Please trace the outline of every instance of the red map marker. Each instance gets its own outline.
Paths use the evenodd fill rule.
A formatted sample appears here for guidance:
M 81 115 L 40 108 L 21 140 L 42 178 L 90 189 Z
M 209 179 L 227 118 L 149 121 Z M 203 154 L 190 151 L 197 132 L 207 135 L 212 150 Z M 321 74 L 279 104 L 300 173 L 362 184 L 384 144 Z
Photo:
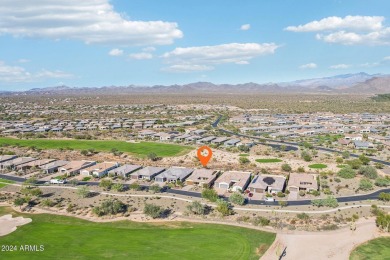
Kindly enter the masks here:
M 201 146 L 197 151 L 197 155 L 200 161 L 205 168 L 207 164 L 208 163 L 212 156 L 212 150 L 207 146 Z

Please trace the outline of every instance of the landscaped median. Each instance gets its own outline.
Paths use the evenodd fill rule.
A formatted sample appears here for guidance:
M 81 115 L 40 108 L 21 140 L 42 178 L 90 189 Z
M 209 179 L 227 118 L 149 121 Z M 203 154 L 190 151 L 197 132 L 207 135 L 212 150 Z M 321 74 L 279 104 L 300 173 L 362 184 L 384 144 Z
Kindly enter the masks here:
M 33 147 L 39 149 L 64 149 L 83 150 L 94 149 L 95 151 L 108 152 L 112 151 L 113 148 L 121 152 L 130 153 L 139 156 L 145 156 L 152 153 L 156 154 L 159 157 L 166 157 L 182 155 L 191 151 L 194 147 L 180 145 L 152 142 L 146 142 L 132 143 L 123 141 L 103 140 L 95 140 L 51 139 L 24 139 L 4 138 L 0 138 L 0 145 L 5 145 L 27 147 Z
M 255 161 L 259 163 L 275 163 L 282 162 L 282 160 L 277 158 L 267 158 L 263 159 L 256 159 Z
M 72 217 L 68 217 L 49 214 L 20 214 L 6 207 L 0 207 L 0 215 L 9 214 L 31 218 L 32 222 L 24 226 L 19 227 L 15 232 L 0 238 L 0 245 L 44 245 L 44 251 L 31 253 L 22 251 L 2 252 L 3 259 L 56 259 L 60 255 L 65 259 L 181 259 L 259 259 L 274 241 L 276 234 L 245 228 L 215 224 L 203 224 L 184 222 L 170 222 L 142 223 L 127 221 L 121 221 L 105 223 L 96 223 Z

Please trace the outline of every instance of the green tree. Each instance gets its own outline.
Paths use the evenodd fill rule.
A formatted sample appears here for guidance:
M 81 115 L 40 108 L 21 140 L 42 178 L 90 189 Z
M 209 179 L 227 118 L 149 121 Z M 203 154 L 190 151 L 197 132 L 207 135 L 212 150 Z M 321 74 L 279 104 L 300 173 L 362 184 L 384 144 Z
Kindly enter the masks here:
M 372 179 L 376 179 L 378 176 L 377 169 L 371 166 L 363 166 L 359 168 L 358 173 L 366 177 L 367 178 Z
M 144 210 L 143 209 L 144 214 L 153 218 L 153 219 L 158 218 L 160 217 L 163 212 L 163 210 L 160 206 L 153 204 L 149 204 L 145 203 Z
M 83 150 L 79 153 L 81 153 L 81 155 L 86 156 L 89 154 L 88 150 Z
M 231 205 L 226 201 L 222 199 L 218 199 L 217 201 L 217 205 L 216 210 L 224 216 L 232 215 L 233 214 L 233 210 L 231 209 Z
M 218 201 L 217 200 L 219 197 L 217 193 L 214 189 L 204 188 L 206 189 L 203 189 L 201 194 L 202 198 L 204 198 L 212 202 Z
M 18 197 L 14 199 L 14 204 L 15 206 L 19 206 L 20 208 L 21 210 L 21 208 L 25 202 L 26 202 L 24 198 Z
M 350 166 L 354 169 L 359 169 L 362 165 L 362 161 L 358 159 L 353 159 L 355 160 L 350 160 L 346 161 L 346 164 Z
M 111 180 L 109 179 L 104 179 L 100 181 L 99 186 L 100 187 L 104 189 L 102 190 L 110 190 L 113 184 Z
M 233 193 L 229 198 L 229 201 L 234 204 L 239 205 L 244 205 L 245 201 L 245 200 L 244 196 L 240 193 L 238 192 Z

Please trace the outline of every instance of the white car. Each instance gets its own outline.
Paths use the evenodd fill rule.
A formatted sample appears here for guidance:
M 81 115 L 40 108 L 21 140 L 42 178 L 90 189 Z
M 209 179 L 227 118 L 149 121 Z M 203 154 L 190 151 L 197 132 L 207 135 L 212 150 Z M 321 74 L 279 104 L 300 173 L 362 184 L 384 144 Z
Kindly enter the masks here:
M 276 200 L 272 197 L 265 197 L 265 201 L 268 202 L 273 202 Z
M 50 184 L 65 184 L 66 182 L 66 180 L 58 179 L 51 179 L 50 182 Z

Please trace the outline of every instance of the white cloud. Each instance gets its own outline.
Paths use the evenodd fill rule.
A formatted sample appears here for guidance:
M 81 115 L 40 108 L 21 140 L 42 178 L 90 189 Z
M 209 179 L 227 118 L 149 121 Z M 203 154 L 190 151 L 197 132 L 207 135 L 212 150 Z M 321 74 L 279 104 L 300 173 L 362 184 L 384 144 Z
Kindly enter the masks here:
M 177 48 L 170 52 L 166 53 L 162 56 L 168 64 L 179 65 L 197 65 L 197 68 L 205 68 L 210 69 L 209 66 L 204 67 L 203 65 L 211 65 L 231 63 L 245 64 L 249 64 L 249 61 L 254 58 L 262 55 L 273 54 L 279 46 L 273 43 L 265 43 L 261 44 L 253 43 L 229 43 L 231 44 L 226 44 L 210 46 L 191 47 L 183 48 Z
M 250 29 L 251 25 L 249 24 L 245 24 L 241 26 L 240 29 L 241 30 L 246 31 Z
M 322 33 L 317 33 L 315 38 L 326 42 L 347 45 L 390 45 L 390 27 L 385 27 L 383 23 L 385 19 L 383 16 L 347 16 L 343 18 L 334 16 L 332 17 L 328 17 L 318 21 L 313 21 L 303 25 L 286 27 L 285 30 L 295 32 L 324 32 Z
M 303 25 L 295 26 L 289 26 L 284 29 L 288 31 L 299 32 L 312 32 L 332 30 L 346 29 L 353 30 L 362 31 L 360 30 L 367 31 L 374 31 L 378 30 L 382 28 L 382 22 L 386 19 L 382 16 L 350 16 L 350 15 L 343 18 L 334 16 L 325 18 L 318 21 L 313 21 Z
M 18 83 L 28 82 L 41 81 L 46 79 L 59 78 L 68 78 L 74 76 L 68 73 L 56 70 L 57 71 L 51 71 L 43 69 L 40 71 L 33 73 L 26 71 L 25 68 L 18 66 L 10 66 L 1 61 L 0 62 L 0 82 L 4 82 L 11 83 L 9 82 Z
M 237 62 L 236 63 L 236 64 L 241 65 L 246 65 L 250 63 L 247 61 L 239 61 Z
M 143 45 L 156 45 L 171 44 L 174 40 L 183 36 L 176 23 L 160 21 L 132 21 L 115 11 L 109 0 L 59 0 L 55 1 L 41 0 L 2 0 L 0 8 L 0 34 L 8 34 L 18 37 L 38 37 L 42 38 L 79 40 L 89 44 L 115 44 L 120 46 Z
M 143 48 L 142 51 L 145 52 L 153 52 L 157 49 L 154 47 L 145 47 L 147 48 Z
M 134 53 L 129 55 L 130 58 L 139 60 L 152 59 L 153 57 L 154 56 L 150 53 L 140 52 L 142 53 Z
M 351 67 L 351 65 L 345 64 L 335 64 L 337 65 L 333 65 L 328 68 L 335 69 L 346 69 Z
M 383 60 L 386 61 L 390 61 L 390 56 L 386 56 L 388 57 L 384 57 Z
M 173 65 L 162 69 L 163 71 L 172 72 L 190 72 L 205 71 L 209 71 L 214 69 L 214 67 L 205 65 L 201 65 L 183 64 L 176 64 L 178 65 Z
M 313 69 L 317 68 L 317 64 L 313 63 L 310 63 L 306 64 L 299 66 L 300 69 Z
M 115 49 L 110 50 L 109 55 L 112 56 L 122 56 L 124 52 L 123 50 L 115 48 Z
M 370 68 L 372 67 L 376 67 L 382 64 L 379 63 L 381 62 L 368 62 L 366 63 L 360 64 L 360 67 Z
M 338 43 L 346 45 L 366 44 L 367 45 L 386 45 L 390 44 L 390 27 L 382 30 L 368 33 L 364 34 L 352 32 L 341 31 L 325 35 L 319 34 L 315 35 L 317 39 L 322 40 L 329 43 Z

